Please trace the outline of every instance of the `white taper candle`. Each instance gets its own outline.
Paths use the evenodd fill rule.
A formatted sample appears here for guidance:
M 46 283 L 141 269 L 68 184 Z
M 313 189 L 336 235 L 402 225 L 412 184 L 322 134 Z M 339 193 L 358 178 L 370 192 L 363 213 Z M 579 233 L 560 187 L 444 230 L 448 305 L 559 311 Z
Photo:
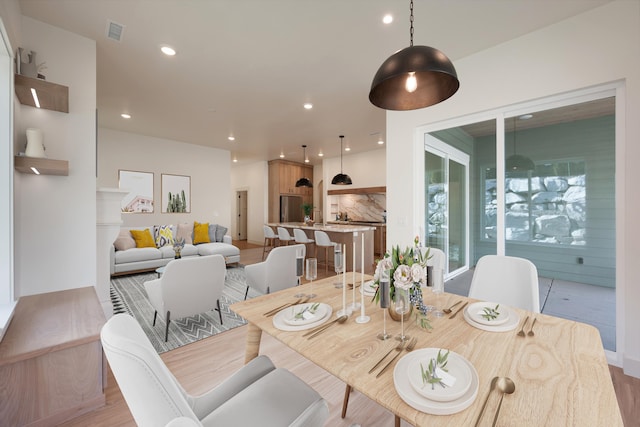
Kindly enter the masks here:
M 361 287 L 360 285 L 361 293 L 361 317 L 365 318 L 364 317 L 365 315 L 364 298 L 364 273 L 365 275 L 364 266 L 364 250 L 365 252 L 364 245 L 364 233 L 362 233 L 361 240 Z

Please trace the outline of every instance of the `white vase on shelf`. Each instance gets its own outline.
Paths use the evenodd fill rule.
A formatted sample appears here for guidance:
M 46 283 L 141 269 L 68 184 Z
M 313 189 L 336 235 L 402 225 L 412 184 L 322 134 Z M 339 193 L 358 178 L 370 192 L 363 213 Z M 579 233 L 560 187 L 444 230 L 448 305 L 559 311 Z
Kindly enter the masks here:
M 45 154 L 45 149 L 43 141 L 43 133 L 41 129 L 33 128 L 28 128 L 26 131 L 27 139 L 27 143 L 25 153 L 26 156 L 31 157 L 37 157 L 42 158 L 46 157 Z

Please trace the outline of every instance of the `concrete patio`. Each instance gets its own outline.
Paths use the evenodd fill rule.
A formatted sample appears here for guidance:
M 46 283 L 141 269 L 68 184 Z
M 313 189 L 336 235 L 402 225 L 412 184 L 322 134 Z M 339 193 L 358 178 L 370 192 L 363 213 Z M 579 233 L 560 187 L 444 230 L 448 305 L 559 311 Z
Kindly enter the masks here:
M 541 313 L 589 324 L 599 329 L 604 348 L 611 351 L 616 351 L 615 320 L 616 305 L 615 296 L 615 289 L 543 277 L 539 277 L 539 284 Z M 445 282 L 445 291 L 467 297 L 474 269 L 470 270 L 450 280 Z

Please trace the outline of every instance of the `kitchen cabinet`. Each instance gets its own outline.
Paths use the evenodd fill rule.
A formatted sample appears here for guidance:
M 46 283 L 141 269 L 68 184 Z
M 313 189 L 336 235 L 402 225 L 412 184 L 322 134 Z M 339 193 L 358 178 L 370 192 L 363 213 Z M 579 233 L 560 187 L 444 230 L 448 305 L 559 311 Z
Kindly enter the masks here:
M 374 252 L 375 256 L 379 256 L 381 259 L 384 255 L 386 250 L 386 225 L 375 224 L 376 228 L 374 232 Z
M 313 188 L 303 187 L 296 187 L 295 184 L 300 178 L 306 177 L 313 183 L 313 166 L 285 160 L 273 160 L 269 162 L 269 216 L 268 214 L 269 221 L 275 222 L 279 221 L 280 195 L 298 195 L 303 197 L 303 203 L 313 203 Z

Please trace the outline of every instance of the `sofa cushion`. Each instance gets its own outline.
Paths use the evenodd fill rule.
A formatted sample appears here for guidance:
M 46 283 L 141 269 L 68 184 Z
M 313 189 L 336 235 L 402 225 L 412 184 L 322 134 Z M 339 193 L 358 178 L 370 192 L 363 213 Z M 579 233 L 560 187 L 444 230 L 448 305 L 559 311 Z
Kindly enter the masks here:
M 149 229 L 145 228 L 144 230 L 129 230 L 136 244 L 136 248 L 148 248 L 146 247 L 156 248 L 156 245 Z
M 210 243 L 209 232 L 209 223 L 204 223 L 194 222 L 194 231 L 193 244 L 195 245 L 203 243 Z
M 197 247 L 192 244 L 185 244 L 184 248 L 182 249 L 181 254 L 183 257 L 190 256 L 198 255 L 199 254 L 198 247 Z
M 202 256 L 212 255 L 219 254 L 225 257 L 240 255 L 240 250 L 235 246 L 225 243 L 215 242 L 206 244 L 202 244 L 197 246 L 198 254 Z
M 209 224 L 209 236 L 210 242 L 215 242 L 216 240 L 216 234 L 217 224 Z
M 128 250 L 122 251 L 116 251 L 115 256 L 115 263 L 118 264 L 151 260 L 154 259 L 161 259 L 161 253 L 159 249 L 155 248 L 155 244 L 154 247 L 137 248 L 133 248 Z
M 128 229 L 121 229 L 118 236 L 114 242 L 115 249 L 118 251 L 123 251 L 129 249 L 136 248 L 136 243 Z
M 193 244 L 192 236 L 194 227 L 194 223 L 180 223 L 177 227 L 177 232 L 175 238 L 178 239 L 183 238 L 186 244 Z
M 154 226 L 154 234 L 156 247 L 160 248 L 168 245 L 171 246 L 174 244 L 174 240 L 173 236 L 172 227 L 171 225 L 163 225 L 159 226 Z
M 219 225 L 217 225 L 216 232 L 216 237 L 215 241 L 218 242 L 222 242 L 225 235 L 228 229 L 226 227 Z

